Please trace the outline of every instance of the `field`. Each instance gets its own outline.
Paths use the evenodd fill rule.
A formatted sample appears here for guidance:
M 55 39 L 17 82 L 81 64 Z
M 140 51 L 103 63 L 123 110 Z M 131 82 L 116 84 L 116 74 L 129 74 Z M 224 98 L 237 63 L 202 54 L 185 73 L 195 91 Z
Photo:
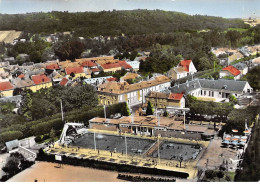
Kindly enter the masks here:
M 58 164 L 56 163 L 41 162 L 37 162 L 33 166 L 19 173 L 7 181 L 10 182 L 33 182 L 36 180 L 39 182 L 119 182 L 124 180 L 117 179 L 118 172 L 117 174 L 117 172 L 87 168 L 75 166 L 66 165 L 62 165 L 62 168 L 58 168 Z
M 198 155 L 200 152 L 200 146 L 198 146 L 198 147 L 194 145 L 182 144 L 170 142 L 164 142 L 160 148 L 160 158 L 170 160 L 179 160 L 181 156 L 182 157 L 184 161 L 189 160 L 195 159 Z M 158 157 L 158 150 L 153 153 L 152 157 Z
M 21 31 L 9 30 L 11 31 L 0 31 L 0 42 L 11 43 L 14 41 L 12 40 L 19 38 L 22 33 Z
M 99 150 L 104 150 L 108 151 L 121 153 L 125 154 L 125 137 L 115 136 L 112 135 L 96 134 L 96 149 Z M 131 137 L 126 137 L 127 143 L 127 153 L 130 154 L 142 154 L 156 141 L 145 139 L 139 139 Z M 94 134 L 92 133 L 88 133 L 82 137 L 75 140 L 75 142 L 71 145 L 81 147 L 94 149 Z
M 243 33 L 241 32 L 246 32 L 247 30 L 248 29 L 238 28 L 228 28 L 228 31 L 237 31 Z

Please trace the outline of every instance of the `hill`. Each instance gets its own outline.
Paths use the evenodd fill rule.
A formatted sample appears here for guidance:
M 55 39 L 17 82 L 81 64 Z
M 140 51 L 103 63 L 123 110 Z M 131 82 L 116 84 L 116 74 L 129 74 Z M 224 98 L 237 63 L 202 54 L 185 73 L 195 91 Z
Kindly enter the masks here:
M 113 11 L 91 12 L 81 12 L 77 13 L 61 12 L 40 13 L 20 14 L 8 15 L 10 14 L 0 14 L 0 30 L 18 30 L 33 33 L 49 33 L 69 31 L 75 31 L 76 35 L 81 36 L 97 36 L 101 35 L 106 36 L 110 35 L 111 36 L 120 35 L 123 33 L 127 35 L 135 35 L 159 33 L 167 33 L 175 31 L 192 31 L 206 29 L 220 29 L 224 30 L 230 28 L 245 28 L 250 27 L 239 19 L 226 19 L 218 17 L 195 15 L 191 16 L 183 13 L 158 10 L 128 10 L 126 11 Z

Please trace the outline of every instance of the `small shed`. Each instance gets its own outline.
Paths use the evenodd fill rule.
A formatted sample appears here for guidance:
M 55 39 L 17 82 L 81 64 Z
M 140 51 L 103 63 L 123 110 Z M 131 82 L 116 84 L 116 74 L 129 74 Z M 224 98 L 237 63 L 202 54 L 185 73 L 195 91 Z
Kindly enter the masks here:
M 16 140 L 9 141 L 5 143 L 5 144 L 7 148 L 7 152 L 11 153 L 9 152 L 15 149 L 18 148 L 19 144 L 19 142 L 16 138 Z

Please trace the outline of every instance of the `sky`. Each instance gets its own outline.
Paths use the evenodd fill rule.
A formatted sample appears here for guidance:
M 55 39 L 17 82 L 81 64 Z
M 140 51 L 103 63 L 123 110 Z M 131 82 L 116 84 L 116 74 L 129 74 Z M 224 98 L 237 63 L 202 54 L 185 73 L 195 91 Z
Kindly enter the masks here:
M 0 0 L 0 14 L 13 14 L 20 13 L 37 12 L 62 11 L 77 12 L 111 10 L 115 9 L 118 10 L 146 9 L 154 10 L 155 9 L 159 9 L 169 11 L 174 11 L 183 12 L 192 15 L 196 14 L 216 16 L 228 18 L 249 18 L 247 17 L 260 18 L 260 0 Z

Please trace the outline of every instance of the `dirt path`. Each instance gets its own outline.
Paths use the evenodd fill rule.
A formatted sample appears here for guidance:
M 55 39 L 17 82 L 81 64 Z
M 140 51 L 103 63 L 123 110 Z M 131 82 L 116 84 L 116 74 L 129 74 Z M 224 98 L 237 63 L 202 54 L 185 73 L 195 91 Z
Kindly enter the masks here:
M 101 170 L 89 168 L 80 167 L 67 165 L 63 165 L 62 168 L 57 168 L 58 164 L 45 162 L 36 162 L 36 164 L 8 180 L 8 182 L 33 182 L 36 180 L 39 182 L 94 182 L 123 182 L 122 180 L 118 179 L 117 178 L 118 173 L 117 172 Z

